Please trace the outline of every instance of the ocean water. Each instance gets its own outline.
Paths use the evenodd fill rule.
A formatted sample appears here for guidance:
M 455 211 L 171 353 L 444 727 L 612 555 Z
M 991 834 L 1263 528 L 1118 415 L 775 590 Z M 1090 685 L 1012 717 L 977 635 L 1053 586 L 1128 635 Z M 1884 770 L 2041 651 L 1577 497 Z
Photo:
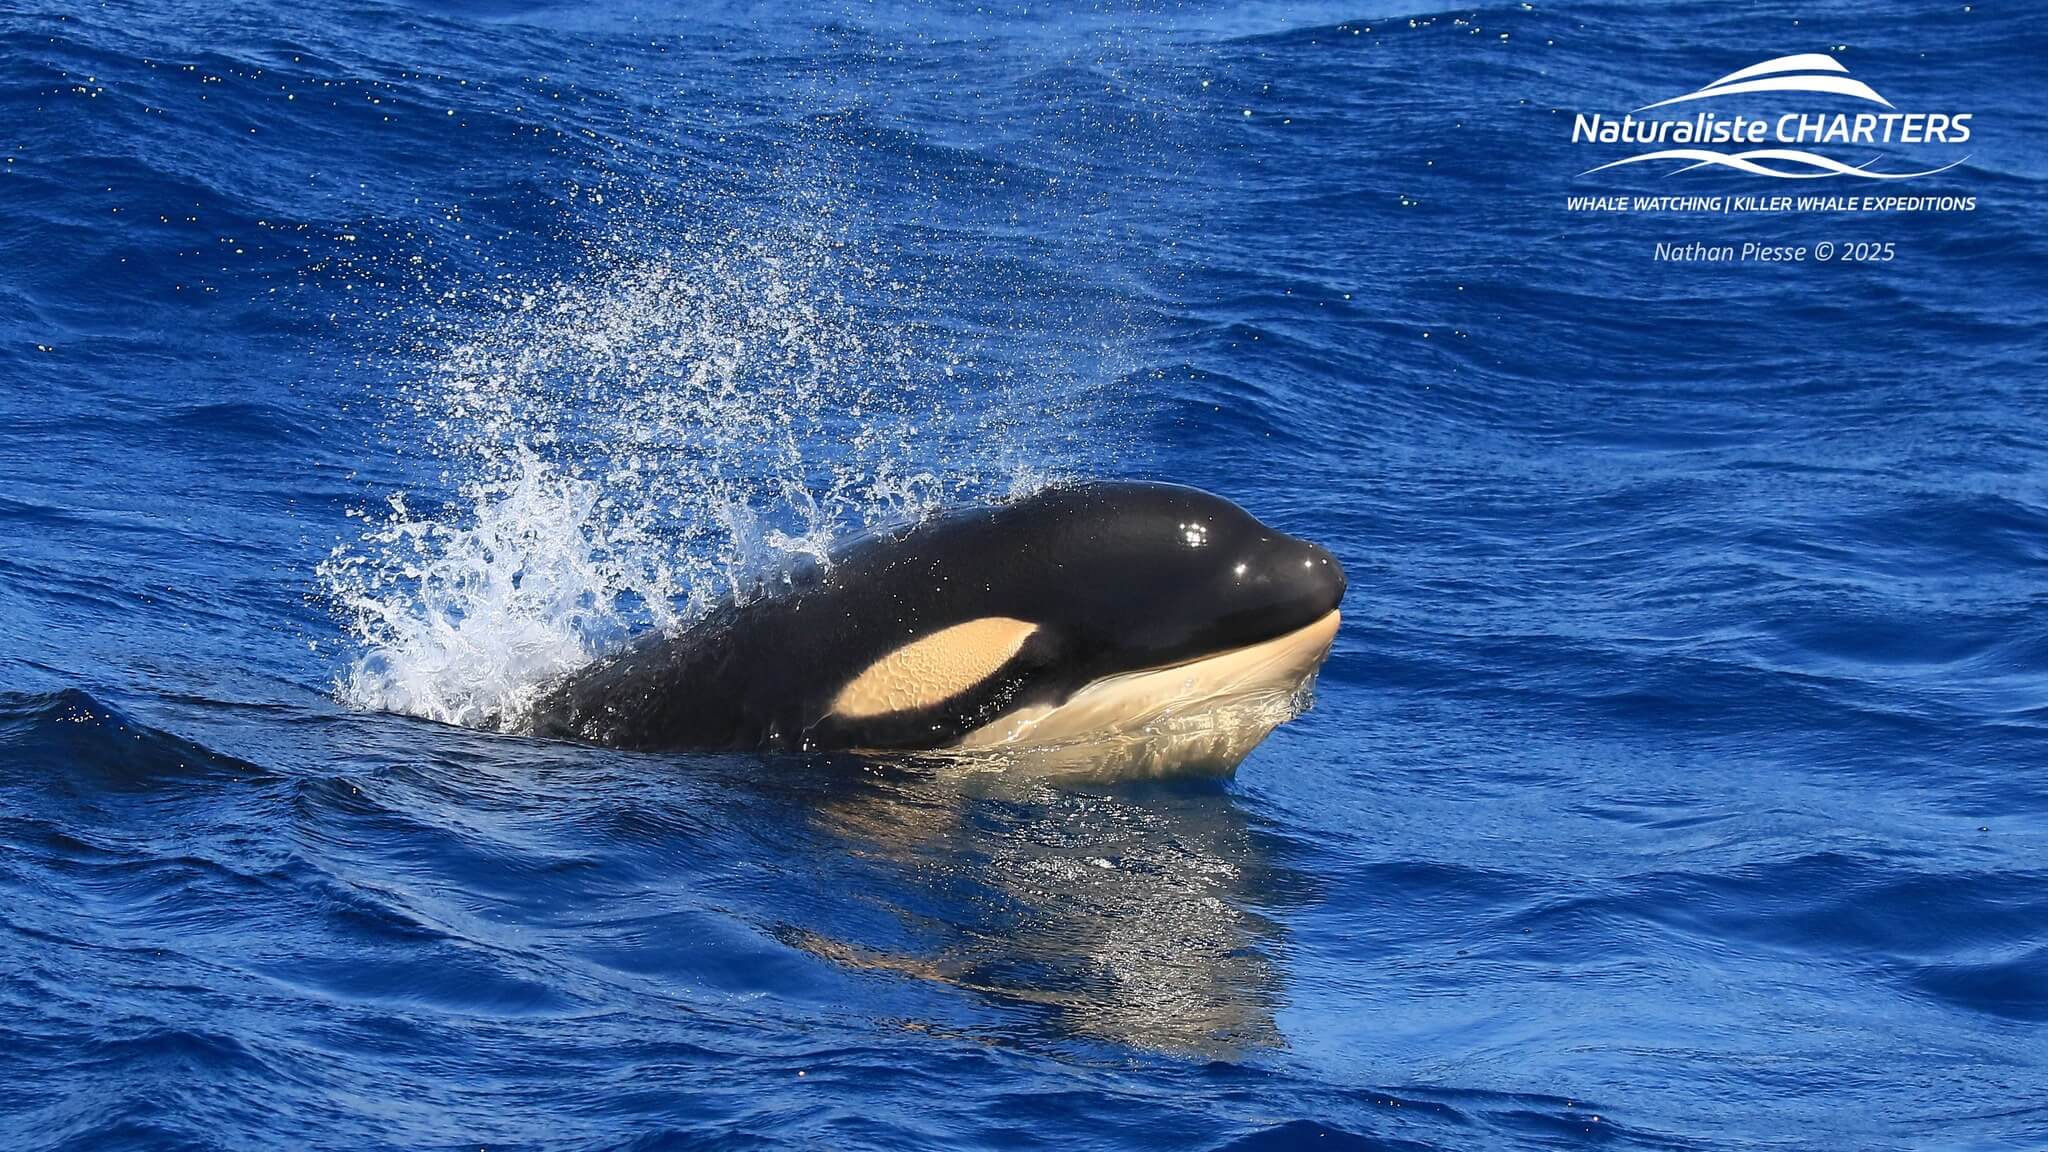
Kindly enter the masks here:
M 2048 32 L 2006 4 L 1513 4 L 1476 10 L 1295 4 L 677 6 L 636 2 L 27 3 L 0 18 L 0 1142 L 12 1149 L 1292 1148 L 2048 1148 L 2048 120 Z M 865 527 L 1081 475 L 1158 477 L 1213 489 L 1341 556 L 1352 587 L 1316 704 L 1225 778 L 1053 784 L 845 759 L 630 755 L 528 741 L 490 730 L 540 682 Z M 1828 52 L 1900 107 L 1973 114 L 1967 159 L 1904 185 L 1642 166 L 1580 176 L 1620 152 L 1570 141 L 1576 113 L 1627 111 L 1777 54 Z M 1870 194 L 1974 197 L 1973 211 L 1663 214 L 1568 211 L 1568 194 Z M 1655 260 L 1654 243 L 1894 244 L 1894 258 L 1849 263 Z

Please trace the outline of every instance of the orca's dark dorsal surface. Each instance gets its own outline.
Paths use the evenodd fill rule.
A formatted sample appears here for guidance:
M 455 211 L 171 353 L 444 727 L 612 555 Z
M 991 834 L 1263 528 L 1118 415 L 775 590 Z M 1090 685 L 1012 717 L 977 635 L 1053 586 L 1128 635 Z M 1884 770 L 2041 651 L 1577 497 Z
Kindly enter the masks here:
M 952 745 L 1009 717 L 1046 714 L 1093 686 L 1156 670 L 1199 667 L 1226 654 L 1250 652 L 1325 624 L 1332 635 L 1345 584 L 1341 568 L 1327 550 L 1269 528 L 1228 500 L 1188 487 L 1150 483 L 1091 483 L 1050 488 L 1005 504 L 963 510 L 855 542 L 781 592 L 719 607 L 678 635 L 652 634 L 557 684 L 528 714 L 532 733 L 624 748 L 725 750 L 928 749 Z M 1298 680 L 1311 674 L 1329 644 L 1326 635 Z

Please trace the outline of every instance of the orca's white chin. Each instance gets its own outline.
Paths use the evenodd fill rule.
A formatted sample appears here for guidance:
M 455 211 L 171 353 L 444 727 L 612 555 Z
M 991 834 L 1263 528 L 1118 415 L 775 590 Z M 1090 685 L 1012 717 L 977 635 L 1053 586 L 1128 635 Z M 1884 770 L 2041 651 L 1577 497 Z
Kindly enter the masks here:
M 1052 775 L 1127 776 L 1189 771 L 1229 772 L 1278 725 L 1299 714 L 1308 704 L 1310 686 L 1337 633 L 1341 613 L 1334 610 L 1311 624 L 1272 639 L 1179 664 L 1121 674 L 1089 683 L 1059 704 L 1022 708 L 967 734 L 946 750 L 966 765 L 1034 770 Z

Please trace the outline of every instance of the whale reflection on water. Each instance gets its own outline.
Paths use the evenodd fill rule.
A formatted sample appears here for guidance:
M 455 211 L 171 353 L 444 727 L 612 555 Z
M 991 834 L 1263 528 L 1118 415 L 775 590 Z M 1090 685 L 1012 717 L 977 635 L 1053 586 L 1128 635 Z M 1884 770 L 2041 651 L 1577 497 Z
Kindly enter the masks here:
M 1282 1043 L 1273 1017 L 1281 979 L 1271 954 L 1280 929 L 1254 909 L 1252 896 L 1265 869 L 1244 815 L 1214 782 L 1184 780 L 1105 789 L 991 772 L 967 773 L 926 763 L 872 771 L 858 787 L 830 798 L 814 809 L 817 830 L 841 841 L 848 852 L 887 862 L 909 887 L 894 900 L 876 898 L 888 915 L 838 938 L 814 929 L 785 926 L 776 933 L 789 945 L 850 968 L 950 985 L 1000 1003 L 1036 1006 L 1066 1035 L 1220 1059 Z M 916 909 L 936 905 L 949 909 L 945 923 Z

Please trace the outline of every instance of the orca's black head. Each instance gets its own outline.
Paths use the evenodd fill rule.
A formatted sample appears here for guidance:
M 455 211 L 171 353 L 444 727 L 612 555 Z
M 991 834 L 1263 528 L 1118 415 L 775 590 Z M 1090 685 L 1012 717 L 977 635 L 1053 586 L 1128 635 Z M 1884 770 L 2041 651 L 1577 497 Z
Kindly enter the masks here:
M 1347 586 L 1341 565 L 1327 549 L 1271 528 L 1228 500 L 1186 486 L 1118 481 L 1050 488 L 1011 505 L 998 518 L 1008 522 L 1019 578 L 1037 585 L 1042 620 L 1084 645 L 1112 672 L 1162 667 L 1259 644 L 1321 622 L 1338 608 Z

